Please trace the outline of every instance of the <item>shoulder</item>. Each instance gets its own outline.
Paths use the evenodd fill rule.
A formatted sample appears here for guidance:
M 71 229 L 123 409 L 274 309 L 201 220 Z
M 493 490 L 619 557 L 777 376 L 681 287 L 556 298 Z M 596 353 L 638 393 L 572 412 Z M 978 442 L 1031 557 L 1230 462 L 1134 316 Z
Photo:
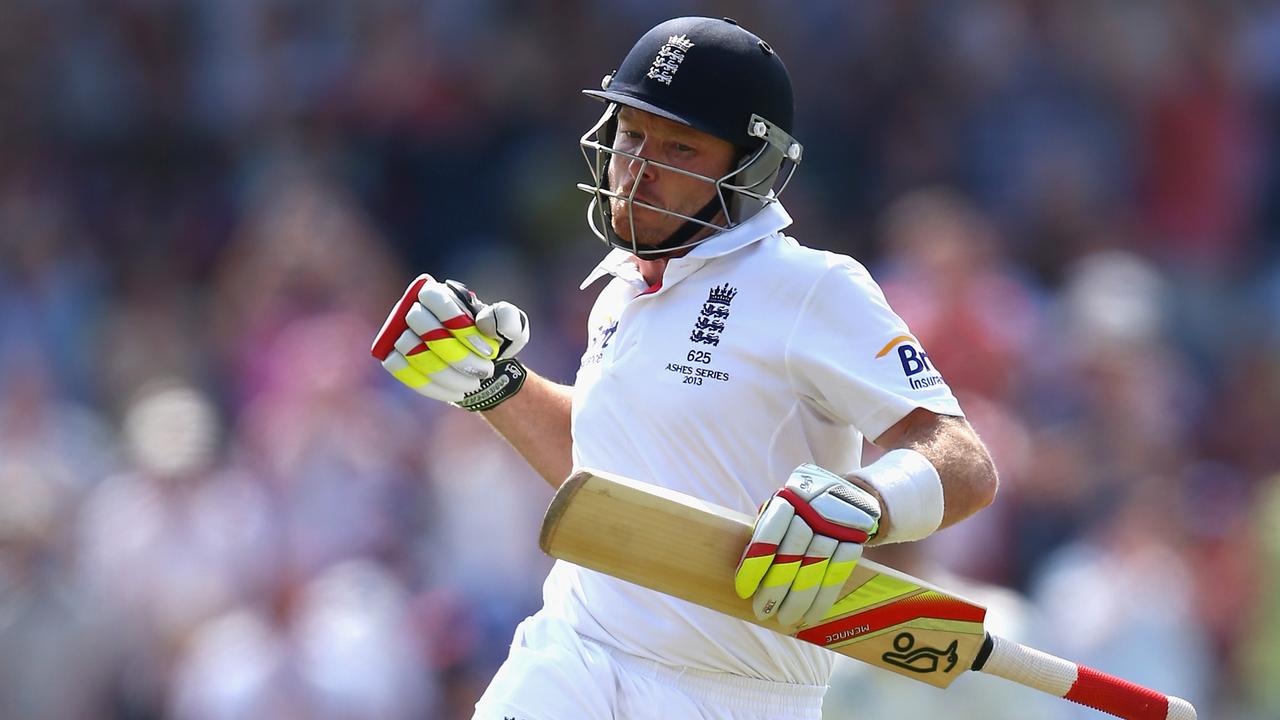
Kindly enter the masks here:
M 760 244 L 758 262 L 776 274 L 778 268 L 787 268 L 788 281 L 798 290 L 803 288 L 804 304 L 844 304 L 856 297 L 859 302 L 870 300 L 877 304 L 883 303 L 883 291 L 864 265 L 849 255 L 808 247 L 785 235 L 778 235 Z
M 791 237 L 779 233 L 762 240 L 736 254 L 734 261 L 742 264 L 753 278 L 772 284 L 784 284 L 792 289 L 808 291 L 820 283 L 841 282 L 840 278 L 845 278 L 857 284 L 875 285 L 868 270 L 857 260 L 847 255 L 813 248 L 801 244 Z

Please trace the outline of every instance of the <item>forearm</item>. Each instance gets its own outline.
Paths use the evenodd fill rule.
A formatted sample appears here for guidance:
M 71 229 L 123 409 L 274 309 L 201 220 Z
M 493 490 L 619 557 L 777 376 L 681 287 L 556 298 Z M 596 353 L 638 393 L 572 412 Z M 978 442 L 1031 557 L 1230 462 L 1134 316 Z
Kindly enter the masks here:
M 993 501 L 998 482 L 994 464 L 986 448 L 968 423 L 963 418 L 941 417 L 938 422 L 913 433 L 909 431 L 903 443 L 897 446 L 915 450 L 925 456 L 937 469 L 944 488 L 945 504 L 941 527 L 947 527 L 966 518 L 984 508 Z
M 968 422 L 962 418 L 937 415 L 919 408 L 875 440 L 876 445 L 886 450 L 907 449 L 921 454 L 938 474 L 934 483 L 940 482 L 943 497 L 941 527 L 946 527 L 966 518 L 990 504 L 994 498 L 998 484 L 997 474 L 989 453 Z M 893 524 L 892 509 L 887 507 L 882 526 L 882 532 L 886 537 Z M 879 490 L 852 476 L 853 481 L 879 495 Z
M 554 488 L 558 488 L 570 474 L 572 467 L 572 441 L 570 423 L 572 387 L 555 383 L 530 371 L 520 391 L 494 409 L 481 413 L 485 420 Z

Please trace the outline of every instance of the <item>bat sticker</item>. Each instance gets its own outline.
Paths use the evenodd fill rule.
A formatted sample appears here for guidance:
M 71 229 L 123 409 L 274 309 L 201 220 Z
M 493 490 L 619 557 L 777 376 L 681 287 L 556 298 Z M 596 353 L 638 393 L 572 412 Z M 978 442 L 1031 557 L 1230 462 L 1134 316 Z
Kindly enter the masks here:
M 957 644 L 955 640 L 944 650 L 923 646 L 915 649 L 915 638 L 910 632 L 903 632 L 896 636 L 893 642 L 896 652 L 885 652 L 882 656 L 882 660 L 897 667 L 916 673 L 926 674 L 937 672 L 941 658 L 946 658 L 949 662 L 941 672 L 948 673 L 955 667 L 958 660 Z

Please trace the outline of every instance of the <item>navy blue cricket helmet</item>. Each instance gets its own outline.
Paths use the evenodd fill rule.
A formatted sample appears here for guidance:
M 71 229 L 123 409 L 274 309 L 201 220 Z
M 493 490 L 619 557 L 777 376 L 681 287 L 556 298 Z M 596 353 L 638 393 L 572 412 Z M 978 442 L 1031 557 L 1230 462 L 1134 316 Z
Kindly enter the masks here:
M 594 183 L 577 185 L 593 196 L 588 208 L 588 224 L 600 239 L 642 257 L 660 256 L 695 245 L 707 238 L 692 239 L 705 227 L 723 231 L 741 224 L 779 196 L 802 157 L 802 147 L 791 135 L 794 118 L 794 101 L 789 73 L 772 46 L 728 18 L 683 17 L 662 22 L 639 39 L 616 71 L 604 77 L 600 90 L 583 90 L 584 94 L 609 103 L 602 117 L 580 140 Z M 733 144 L 740 152 L 738 164 L 721 178 L 697 175 L 717 189 L 709 203 L 690 216 L 635 200 L 609 187 L 608 164 L 616 155 L 689 175 L 687 171 L 612 148 L 621 106 L 644 111 L 690 127 Z M 685 222 L 658 246 L 642 248 L 614 233 L 610 199 L 625 200 L 628 214 L 636 206 L 682 218 Z

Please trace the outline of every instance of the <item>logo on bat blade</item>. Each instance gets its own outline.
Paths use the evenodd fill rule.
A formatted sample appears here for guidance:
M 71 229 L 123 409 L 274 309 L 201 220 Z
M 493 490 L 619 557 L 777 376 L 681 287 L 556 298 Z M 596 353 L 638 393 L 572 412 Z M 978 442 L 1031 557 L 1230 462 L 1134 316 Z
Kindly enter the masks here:
M 940 649 L 924 646 L 916 648 L 914 636 L 908 632 L 901 632 L 894 639 L 893 644 L 896 652 L 885 652 L 882 656 L 882 661 L 914 673 L 925 674 L 936 673 L 943 658 L 948 661 L 942 672 L 949 673 L 955 666 L 958 661 L 957 647 L 959 642 L 954 639 L 946 649 Z

